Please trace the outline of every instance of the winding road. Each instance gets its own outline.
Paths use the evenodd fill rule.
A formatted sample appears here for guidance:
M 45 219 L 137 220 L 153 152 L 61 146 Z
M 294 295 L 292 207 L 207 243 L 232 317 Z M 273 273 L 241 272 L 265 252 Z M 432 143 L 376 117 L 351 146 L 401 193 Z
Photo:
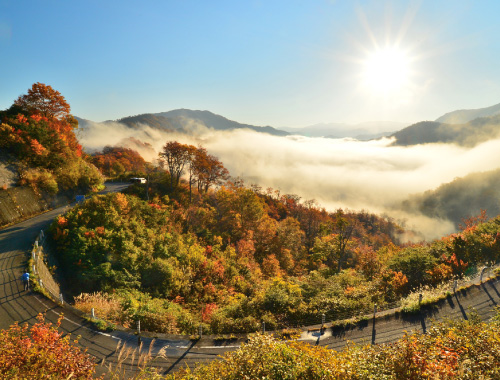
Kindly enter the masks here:
M 104 366 L 98 367 L 98 373 L 103 373 L 109 365 L 117 369 L 119 351 L 117 347 L 125 346 L 125 353 L 128 347 L 132 351 L 139 349 L 137 336 L 119 331 L 110 334 L 106 334 L 95 331 L 85 319 L 75 313 L 71 309 L 62 307 L 41 295 L 30 291 L 24 291 L 20 278 L 27 264 L 27 259 L 37 236 L 42 229 L 46 229 L 55 217 L 63 213 L 69 206 L 64 206 L 53 210 L 16 224 L 0 231 L 0 329 L 6 329 L 15 322 L 33 324 L 37 322 L 36 318 L 39 313 L 45 314 L 46 321 L 56 323 L 61 313 L 65 315 L 60 329 L 65 333 L 75 337 L 80 336 L 79 344 L 87 349 L 90 354 L 100 363 L 104 360 Z M 186 364 L 192 367 L 198 362 L 202 362 L 216 358 L 219 354 L 220 348 L 202 348 L 194 347 L 194 343 L 187 339 L 167 340 L 156 339 L 152 348 L 153 355 L 161 352 L 162 356 L 157 356 L 151 364 L 158 367 L 165 373 L 175 370 Z M 124 360 L 124 353 L 120 358 L 120 368 L 128 374 L 137 362 L 138 352 L 131 354 Z M 108 184 L 105 192 L 112 192 L 119 191 L 127 186 L 126 184 Z M 152 339 L 143 337 L 143 352 L 147 352 Z
M 105 363 L 98 367 L 97 373 L 104 373 L 109 365 L 115 368 L 120 367 L 125 377 L 136 370 L 138 343 L 137 336 L 119 330 L 108 334 L 95 331 L 86 320 L 70 309 L 59 305 L 39 294 L 29 291 L 24 291 L 20 279 L 22 272 L 26 267 L 27 257 L 40 230 L 45 229 L 56 216 L 64 212 L 68 206 L 64 206 L 53 210 L 11 226 L 0 231 L 0 329 L 6 329 L 15 322 L 34 324 L 39 313 L 45 314 L 46 320 L 56 323 L 61 313 L 65 315 L 60 329 L 73 337 L 80 336 L 79 344 L 88 350 L 98 363 Z M 404 316 L 393 313 L 368 320 L 365 324 L 353 329 L 336 332 L 328 330 L 320 334 L 318 330 L 304 331 L 301 340 L 318 345 L 327 345 L 334 349 L 340 349 L 349 341 L 360 343 L 384 343 L 393 341 L 401 337 L 405 331 L 417 330 L 425 331 L 437 320 L 448 318 L 467 318 L 467 314 L 473 307 L 484 320 L 494 315 L 494 307 L 500 303 L 500 289 L 499 280 L 494 279 L 487 282 L 475 285 L 466 291 L 458 292 L 437 307 L 427 312 L 412 316 Z M 237 345 L 217 346 L 210 340 L 193 341 L 180 337 L 176 339 L 155 339 L 151 348 L 154 358 L 151 365 L 159 368 L 162 373 L 173 372 L 185 364 L 193 368 L 196 363 L 214 360 L 225 351 L 237 349 Z M 128 185 L 125 184 L 108 184 L 106 192 L 120 191 Z M 148 351 L 152 338 L 142 337 L 143 353 Z M 128 356 L 122 353 L 119 360 L 119 347 L 126 347 L 120 351 L 131 349 Z M 136 349 L 136 354 L 130 353 Z

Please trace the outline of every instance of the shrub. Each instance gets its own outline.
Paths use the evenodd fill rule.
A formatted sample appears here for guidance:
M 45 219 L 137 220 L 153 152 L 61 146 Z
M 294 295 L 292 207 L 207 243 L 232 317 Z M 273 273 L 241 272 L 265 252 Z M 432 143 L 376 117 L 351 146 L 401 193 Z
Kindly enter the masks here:
M 77 341 L 71 341 L 69 336 L 63 337 L 57 328 L 62 320 L 61 316 L 56 326 L 45 322 L 43 315 L 38 315 L 38 323 L 30 327 L 26 324 L 21 326 L 16 323 L 7 330 L 0 331 L 0 377 L 6 379 L 69 379 L 93 379 L 95 364 L 87 353 L 76 346 Z
M 266 335 L 255 334 L 239 351 L 227 353 L 219 360 L 199 366 L 192 371 L 188 369 L 166 377 L 171 380 L 250 379 L 286 379 L 290 380 L 307 379 L 350 379 L 354 380 L 385 379 L 409 379 L 413 380 L 436 379 L 455 379 L 459 380 L 474 379 L 500 379 L 500 341 L 497 336 L 500 325 L 498 314 L 491 323 L 484 323 L 472 312 L 468 320 L 450 321 L 439 323 L 430 328 L 427 334 L 417 332 L 408 334 L 393 344 L 385 344 L 378 346 L 368 346 L 350 345 L 340 352 L 300 342 L 283 342 Z

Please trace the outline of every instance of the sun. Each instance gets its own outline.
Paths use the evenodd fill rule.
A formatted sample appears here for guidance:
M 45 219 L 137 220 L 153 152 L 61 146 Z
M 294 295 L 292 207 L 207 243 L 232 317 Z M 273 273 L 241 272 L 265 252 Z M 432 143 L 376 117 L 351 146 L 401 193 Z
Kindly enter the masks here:
M 378 49 L 370 54 L 364 61 L 363 82 L 366 87 L 374 94 L 386 94 L 384 95 L 394 94 L 404 89 L 410 83 L 410 60 L 403 50 L 393 47 L 389 47 L 382 49 Z

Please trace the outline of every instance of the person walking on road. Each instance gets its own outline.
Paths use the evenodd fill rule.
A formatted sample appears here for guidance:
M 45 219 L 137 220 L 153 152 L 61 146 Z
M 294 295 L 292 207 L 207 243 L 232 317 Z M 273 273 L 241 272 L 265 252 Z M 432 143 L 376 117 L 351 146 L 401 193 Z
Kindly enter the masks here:
M 29 275 L 28 271 L 25 271 L 22 276 L 21 278 L 24 286 L 24 290 L 28 290 L 29 288 Z

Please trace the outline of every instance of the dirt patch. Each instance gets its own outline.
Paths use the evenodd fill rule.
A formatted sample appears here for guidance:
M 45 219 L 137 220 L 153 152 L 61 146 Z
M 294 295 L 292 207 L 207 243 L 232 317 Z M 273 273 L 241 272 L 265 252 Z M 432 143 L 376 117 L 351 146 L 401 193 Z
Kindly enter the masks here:
M 7 158 L 0 155 L 0 189 L 6 189 L 15 186 L 19 178 L 17 169 L 15 164 Z

